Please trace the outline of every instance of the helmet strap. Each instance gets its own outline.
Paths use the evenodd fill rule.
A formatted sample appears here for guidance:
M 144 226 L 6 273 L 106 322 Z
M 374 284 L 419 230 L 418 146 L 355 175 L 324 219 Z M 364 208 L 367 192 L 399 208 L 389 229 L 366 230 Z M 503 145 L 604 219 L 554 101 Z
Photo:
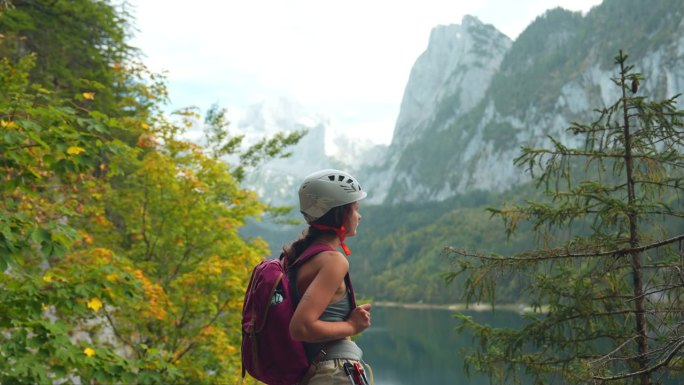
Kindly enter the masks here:
M 328 230 L 336 232 L 337 235 L 340 241 L 340 245 L 342 248 L 346 256 L 351 255 L 351 252 L 347 245 L 344 242 L 346 235 L 346 230 L 343 225 L 338 228 L 321 224 L 315 223 L 311 223 L 310 226 L 320 230 Z

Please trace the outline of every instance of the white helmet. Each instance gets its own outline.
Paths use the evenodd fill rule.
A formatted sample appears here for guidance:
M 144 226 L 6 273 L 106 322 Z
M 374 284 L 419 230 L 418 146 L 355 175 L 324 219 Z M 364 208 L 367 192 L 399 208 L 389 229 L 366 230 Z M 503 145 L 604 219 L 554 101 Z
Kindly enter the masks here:
M 366 197 L 367 193 L 361 190 L 360 186 L 356 179 L 349 174 L 343 171 L 332 169 L 327 169 L 313 173 L 306 177 L 299 189 L 300 210 L 308 223 L 310 223 L 320 218 L 332 208 L 340 206 L 360 200 Z

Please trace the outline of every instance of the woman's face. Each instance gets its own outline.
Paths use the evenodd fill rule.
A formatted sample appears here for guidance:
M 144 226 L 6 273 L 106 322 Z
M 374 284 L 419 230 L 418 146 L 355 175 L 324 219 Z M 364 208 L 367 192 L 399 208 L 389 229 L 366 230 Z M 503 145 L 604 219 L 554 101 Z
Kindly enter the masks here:
M 357 233 L 357 228 L 362 217 L 359 210 L 360 206 L 358 202 L 355 202 L 350 205 L 349 209 L 349 213 L 345 219 L 344 224 L 346 231 L 346 236 L 353 236 Z

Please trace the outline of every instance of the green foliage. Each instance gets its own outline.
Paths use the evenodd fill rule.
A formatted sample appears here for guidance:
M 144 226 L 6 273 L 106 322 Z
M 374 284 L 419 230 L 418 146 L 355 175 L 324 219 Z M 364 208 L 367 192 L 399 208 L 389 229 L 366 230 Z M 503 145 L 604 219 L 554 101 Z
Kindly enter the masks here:
M 461 327 L 475 333 L 480 344 L 467 360 L 469 365 L 499 381 L 518 381 L 522 372 L 539 384 L 611 382 L 650 384 L 660 375 L 681 376 L 681 366 L 672 358 L 682 350 L 680 320 L 676 314 L 682 305 L 681 251 L 676 248 L 684 238 L 680 225 L 670 227 L 684 216 L 679 198 L 684 181 L 684 161 L 683 111 L 676 109 L 676 98 L 653 102 L 639 95 L 638 84 L 642 77 L 626 64 L 626 57 L 621 51 L 615 59 L 621 74 L 613 80 L 622 95 L 612 106 L 598 110 L 599 118 L 591 124 L 574 123 L 567 131 L 584 138 L 585 144 L 581 149 L 568 147 L 551 137 L 552 147 L 547 149 L 524 148 L 516 163 L 526 167 L 546 196 L 546 200 L 504 206 L 490 211 L 503 220 L 509 236 L 521 231 L 520 223 L 529 223 L 541 242 L 538 248 L 506 256 L 480 254 L 452 248 L 456 268 L 448 278 L 463 277 L 464 299 L 469 302 L 496 301 L 498 292 L 512 273 L 519 277 L 521 293 L 537 311 L 522 330 L 495 329 L 461 316 Z M 565 231 L 569 236 L 557 237 Z
M 592 65 L 597 65 L 601 68 L 610 68 L 612 64 L 609 57 L 596 54 L 602 52 L 616 52 L 622 48 L 637 58 L 645 56 L 649 51 L 672 43 L 679 34 L 677 30 L 684 13 L 684 5 L 678 0 L 666 0 L 647 2 L 636 0 L 605 0 L 584 17 L 578 12 L 571 12 L 559 8 L 548 11 L 533 22 L 514 42 L 488 92 L 494 100 L 498 111 L 503 115 L 516 116 L 532 107 L 542 111 L 551 109 L 563 84 L 579 75 Z
M 596 52 L 616 52 L 621 49 L 630 52 L 631 57 L 640 57 L 655 48 L 665 46 L 675 42 L 679 34 L 677 31 L 684 16 L 684 5 L 678 0 L 661 0 L 647 3 L 637 0 L 606 0 L 591 13 L 587 15 L 588 19 L 588 25 L 582 36 L 586 47 L 595 47 Z M 609 57 L 597 57 L 601 66 L 608 68 L 612 65 Z M 587 48 L 583 47 L 583 51 L 587 53 Z
M 127 14 L 123 11 L 118 11 L 107 1 L 78 0 L 74 1 L 26 0 L 11 0 L 11 7 L 0 13 L 0 29 L 5 36 L 0 42 L 0 56 L 15 60 L 23 56 L 28 52 L 35 53 L 38 59 L 30 74 L 32 81 L 43 85 L 64 97 L 68 97 L 88 91 L 93 91 L 93 86 L 97 85 L 98 97 L 93 103 L 98 110 L 112 112 L 119 90 L 114 87 L 116 75 L 111 66 L 129 60 L 134 51 L 124 42 L 128 35 Z
M 265 210 L 279 211 L 259 203 L 254 193 L 239 187 L 239 173 L 269 157 L 284 155 L 286 146 L 297 141 L 300 134 L 283 135 L 261 141 L 241 158 L 247 164 L 230 167 L 219 156 L 235 156 L 238 148 L 222 145 L 239 141 L 228 134 L 224 112 L 215 108 L 206 118 L 215 135 L 205 148 L 180 139 L 197 116 L 188 111 L 179 111 L 180 121 L 171 121 L 158 112 L 167 95 L 163 77 L 148 72 L 143 65 L 127 58 L 132 51 L 124 44 L 126 13 L 118 13 L 108 2 L 80 1 L 26 1 L 0 2 L 0 146 L 0 362 L 0 384 L 81 382 L 104 384 L 234 383 L 240 378 L 239 357 L 241 302 L 251 267 L 266 254 L 266 245 L 260 240 L 246 241 L 237 233 L 248 218 L 259 218 Z
M 296 131 L 288 133 L 278 132 L 271 138 L 263 138 L 243 149 L 244 135 L 231 135 L 228 129 L 229 123 L 226 117 L 227 110 L 219 108 L 217 105 L 213 105 L 206 114 L 204 131 L 207 139 L 210 155 L 217 159 L 227 156 L 238 155 L 239 161 L 231 173 L 241 182 L 244 178 L 247 170 L 256 166 L 266 160 L 279 157 L 285 158 L 291 155 L 286 149 L 295 144 L 305 135 L 307 131 Z
M 0 194 L 2 198 L 0 209 L 0 284 L 4 288 L 0 296 L 2 341 L 0 351 L 0 383 L 40 383 L 76 375 L 86 380 L 111 383 L 123 378 L 120 373 L 133 373 L 144 363 L 118 355 L 111 344 L 93 344 L 94 338 L 74 338 L 74 334 L 88 335 L 95 332 L 88 322 L 97 319 L 88 312 L 88 304 L 93 298 L 134 297 L 139 290 L 128 283 L 114 287 L 103 283 L 102 276 L 114 267 L 101 265 L 100 269 L 76 270 L 72 275 L 49 270 L 49 265 L 58 266 L 71 258 L 79 247 L 83 234 L 71 223 L 84 213 L 82 201 L 96 182 L 94 172 L 100 169 L 101 157 L 115 154 L 122 144 L 110 137 L 110 127 L 104 124 L 96 111 L 88 109 L 89 100 L 80 98 L 68 100 L 59 98 L 43 87 L 29 81 L 28 72 L 33 68 L 34 56 L 21 57 L 16 64 L 5 58 L 1 61 L 0 94 Z M 117 306 L 123 302 L 111 300 L 112 305 Z
M 77 189 L 84 179 L 84 173 L 95 168 L 98 163 L 98 154 L 110 153 L 115 150 L 118 142 L 105 139 L 109 131 L 91 114 L 83 114 L 79 109 L 86 105 L 86 101 L 73 100 L 68 101 L 53 97 L 44 87 L 28 83 L 27 71 L 33 67 L 34 56 L 25 56 L 15 66 L 6 59 L 0 61 L 2 96 L 0 100 L 0 124 L 2 128 L 0 139 L 0 165 L 2 172 L 2 182 L 0 192 L 5 198 L 2 204 L 4 215 L 0 216 L 2 240 L 0 244 L 0 269 L 4 269 L 27 249 L 36 247 L 33 252 L 45 258 L 63 255 L 65 251 L 76 238 L 73 229 L 63 223 L 62 218 L 74 216 L 78 207 L 78 202 L 62 195 L 67 191 Z
M 577 42 L 577 35 L 582 33 L 583 21 L 581 14 L 556 8 L 537 18 L 516 40 L 502 63 L 499 71 L 493 81 L 489 91 L 499 112 L 506 116 L 518 116 L 531 106 L 545 111 L 551 107 L 563 83 L 579 70 L 584 57 L 572 48 L 567 48 Z
M 363 218 L 359 235 L 347 241 L 353 252 L 351 267 L 356 291 L 361 295 L 389 301 L 437 303 L 442 304 L 452 303 L 461 293 L 461 288 L 456 285 L 445 286 L 443 273 L 449 269 L 443 251 L 445 246 L 455 242 L 477 248 L 487 245 L 496 245 L 497 252 L 511 252 L 523 249 L 534 240 L 524 236 L 514 237 L 507 240 L 500 223 L 491 219 L 491 215 L 484 211 L 485 206 L 495 204 L 501 200 L 495 194 L 479 191 L 443 202 L 409 203 L 390 206 L 361 206 Z M 519 298 L 516 289 L 517 281 L 511 281 L 511 288 L 504 297 L 503 301 L 516 302 Z M 511 196 L 531 196 L 526 188 L 511 192 Z
M 254 193 L 240 189 L 225 164 L 204 154 L 201 147 L 177 139 L 182 132 L 174 124 L 161 122 L 150 130 L 150 134 L 163 142 L 164 146 L 122 154 L 112 159 L 125 172 L 113 180 L 115 187 L 104 192 L 99 209 L 96 201 L 92 203 L 95 210 L 84 227 L 96 243 L 104 246 L 122 256 L 134 266 L 132 273 L 143 289 L 142 301 L 108 311 L 110 324 L 119 336 L 120 342 L 136 356 L 161 358 L 174 371 L 158 373 L 161 382 L 202 383 L 233 382 L 238 376 L 240 335 L 236 329 L 241 312 L 241 300 L 250 268 L 265 252 L 265 245 L 259 242 L 247 243 L 238 236 L 237 229 L 244 224 L 245 217 L 259 216 L 264 207 L 256 199 Z

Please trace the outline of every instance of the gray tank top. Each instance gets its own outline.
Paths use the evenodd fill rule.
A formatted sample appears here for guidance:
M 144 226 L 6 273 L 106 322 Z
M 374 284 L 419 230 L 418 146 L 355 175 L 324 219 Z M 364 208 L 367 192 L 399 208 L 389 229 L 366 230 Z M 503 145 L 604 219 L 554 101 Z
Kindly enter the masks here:
M 347 288 L 346 294 L 341 299 L 336 302 L 329 304 L 319 318 L 319 320 L 330 322 L 338 322 L 345 321 L 351 312 L 351 301 L 350 296 L 351 294 Z M 343 358 L 361 360 L 361 351 L 352 341 L 340 340 L 327 349 L 326 359 Z M 321 343 L 304 343 L 305 351 L 310 362 L 328 342 Z M 295 278 L 292 285 L 297 297 L 297 302 L 302 298 L 296 283 L 296 270 L 290 278 Z M 354 346 L 349 345 L 350 341 Z
M 346 293 L 339 301 L 328 305 L 325 310 L 319 318 L 320 320 L 332 322 L 336 322 L 345 321 L 351 311 L 351 305 L 350 294 L 348 289 Z

